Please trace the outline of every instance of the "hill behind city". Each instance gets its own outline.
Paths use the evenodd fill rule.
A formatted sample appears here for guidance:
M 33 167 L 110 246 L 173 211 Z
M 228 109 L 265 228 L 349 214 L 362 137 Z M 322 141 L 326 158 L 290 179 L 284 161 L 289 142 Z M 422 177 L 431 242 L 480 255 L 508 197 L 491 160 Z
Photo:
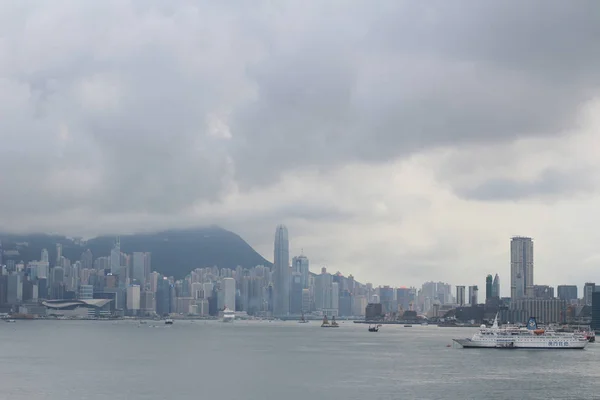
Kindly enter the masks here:
M 273 266 L 237 234 L 216 226 L 202 228 L 171 230 L 154 233 L 133 234 L 120 236 L 121 251 L 125 253 L 139 252 L 150 252 L 152 269 L 168 276 L 173 276 L 177 279 L 185 277 L 191 270 L 201 267 L 217 266 L 221 268 L 234 268 L 239 265 L 248 268 L 258 265 Z M 47 248 L 51 262 L 56 259 L 56 243 L 62 243 L 63 255 L 72 261 L 79 260 L 83 251 L 90 249 L 95 257 L 108 256 L 115 241 L 115 236 L 102 236 L 83 242 L 58 235 L 38 234 L 22 235 L 0 234 L 0 239 L 4 253 L 4 260 L 11 259 L 27 262 L 40 259 L 41 250 Z

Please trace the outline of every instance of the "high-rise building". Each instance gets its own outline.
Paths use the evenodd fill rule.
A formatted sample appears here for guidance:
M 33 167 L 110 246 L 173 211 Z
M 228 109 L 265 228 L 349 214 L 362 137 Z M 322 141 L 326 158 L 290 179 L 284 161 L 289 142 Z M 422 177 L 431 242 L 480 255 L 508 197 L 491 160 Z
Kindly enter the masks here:
M 303 282 L 302 275 L 298 272 L 292 272 L 291 280 L 290 297 L 290 314 L 300 314 L 302 311 L 302 302 Z
M 276 316 L 288 316 L 290 308 L 289 306 L 290 298 L 290 279 L 289 256 L 289 249 L 288 230 L 283 224 L 276 227 L 274 247 L 274 276 L 273 314 Z
M 156 314 L 160 315 L 170 314 L 171 302 L 171 293 L 172 289 L 171 284 L 165 276 L 161 278 L 157 279 L 157 284 L 155 300 Z
M 498 274 L 496 274 L 493 281 L 492 286 L 492 297 L 496 298 L 500 298 L 500 279 Z
M 56 243 L 56 254 L 57 252 L 56 261 L 56 265 L 61 265 L 60 262 L 60 261 L 62 257 L 62 244 L 58 243 Z
M 86 251 L 82 253 L 81 258 L 81 262 L 82 268 L 92 269 L 93 267 L 93 255 L 90 249 L 87 249 Z
M 404 287 L 396 288 L 396 299 L 398 307 L 405 311 L 410 310 L 410 304 L 416 300 L 416 288 L 413 287 L 409 288 Z
M 230 310 L 235 311 L 236 309 L 235 299 L 236 297 L 236 284 L 235 279 L 227 277 L 222 279 L 223 302 L 224 306 Z
M 592 309 L 592 314 L 591 329 L 596 331 L 600 329 L 600 292 L 592 292 L 592 305 L 591 303 Z
M 137 314 L 140 309 L 140 304 L 141 294 L 139 285 L 131 285 L 127 287 L 127 291 L 126 295 L 127 299 L 127 309 L 129 313 L 133 315 Z
M 578 299 L 578 289 L 576 285 L 559 285 L 557 288 L 557 292 L 558 298 L 562 299 L 567 301 L 567 304 L 571 304 L 572 301 Z
M 79 293 L 78 298 L 81 299 L 93 299 L 93 285 L 80 285 L 79 288 Z
M 299 255 L 301 256 L 294 257 L 292 263 L 292 272 L 300 273 L 301 277 L 302 288 L 309 288 L 309 259 L 303 255 Z
M 592 293 L 596 291 L 596 288 L 595 283 L 586 282 L 584 286 L 584 295 L 583 299 L 584 301 L 584 305 L 591 306 L 592 304 Z
M 133 279 L 136 280 L 139 285 L 143 288 L 145 288 L 148 275 L 146 273 L 146 266 L 147 262 L 146 259 L 150 257 L 150 253 L 140 252 L 133 252 Z
M 486 278 L 486 301 L 492 298 L 493 296 L 492 291 L 493 293 L 493 278 L 491 274 L 488 274 Z
M 511 299 L 525 298 L 534 298 L 533 285 L 534 287 L 533 272 L 534 261 L 533 256 L 533 242 L 531 238 L 527 237 L 513 237 L 511 240 Z
M 459 306 L 462 306 L 466 304 L 465 301 L 465 286 L 456 286 L 456 301 Z
M 472 285 L 474 286 L 469 286 L 469 301 L 471 306 L 476 306 L 478 303 L 478 286 L 476 285 Z
M 42 248 L 41 254 L 40 261 L 45 262 L 49 262 L 49 257 L 48 250 L 44 248 L 43 250 Z
M 118 275 L 120 271 L 121 262 L 120 241 L 119 237 L 117 237 L 114 246 L 112 250 L 111 248 L 110 259 L 110 269 L 112 274 L 114 275 Z
M 554 288 L 547 285 L 534 285 L 534 298 L 543 299 L 550 299 L 554 298 Z

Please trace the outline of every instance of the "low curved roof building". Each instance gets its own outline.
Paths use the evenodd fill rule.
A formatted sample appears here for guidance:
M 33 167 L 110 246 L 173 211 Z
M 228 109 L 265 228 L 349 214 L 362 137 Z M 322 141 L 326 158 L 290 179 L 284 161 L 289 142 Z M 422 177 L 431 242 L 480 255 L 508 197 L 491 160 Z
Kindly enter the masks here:
M 63 300 L 46 300 L 41 303 L 47 308 L 47 313 L 51 314 L 68 316 L 91 317 L 110 314 L 110 303 L 114 300 L 110 299 L 67 299 Z

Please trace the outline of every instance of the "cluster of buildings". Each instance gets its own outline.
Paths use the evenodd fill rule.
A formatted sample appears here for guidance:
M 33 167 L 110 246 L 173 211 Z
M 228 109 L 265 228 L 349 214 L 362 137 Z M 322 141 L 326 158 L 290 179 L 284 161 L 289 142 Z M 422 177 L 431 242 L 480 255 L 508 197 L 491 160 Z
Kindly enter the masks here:
M 4 264 L 0 258 L 0 312 L 79 317 L 120 316 L 148 316 L 174 314 L 204 317 L 215 316 L 225 309 L 257 316 L 291 318 L 305 314 L 337 316 L 363 316 L 369 301 L 387 298 L 387 291 L 375 289 L 370 284 L 364 285 L 355 281 L 351 275 L 347 277 L 339 273 L 331 274 L 323 267 L 318 275 L 309 271 L 309 259 L 302 254 L 290 259 L 287 227 L 280 225 L 276 230 L 274 249 L 274 264 L 272 268 L 261 265 L 250 268 L 221 268 L 217 266 L 193 269 L 183 280 L 165 276 L 152 269 L 151 254 L 147 252 L 123 253 L 118 237 L 109 255 L 95 257 L 89 249 L 82 252 L 80 259 L 71 260 L 63 256 L 61 244 L 56 244 L 56 258 L 51 260 L 46 249 L 42 250 L 39 260 L 26 263 L 7 258 Z
M 558 285 L 555 291 L 553 286 L 534 283 L 534 250 L 532 238 L 519 236 L 511 238 L 510 246 L 510 297 L 501 297 L 499 274 L 486 276 L 485 298 L 480 299 L 478 286 L 456 286 L 456 296 L 448 296 L 448 284 L 431 282 L 424 285 L 421 291 L 426 297 L 420 304 L 424 313 L 431 318 L 448 318 L 464 321 L 479 321 L 492 318 L 498 312 L 501 320 L 505 322 L 525 323 L 530 316 L 535 316 L 538 321 L 548 323 L 564 323 L 568 322 L 587 323 L 591 322 L 592 306 L 592 296 L 596 291 L 595 283 L 585 282 L 583 294 L 579 298 L 577 285 Z
M 352 275 L 345 276 L 338 272 L 333 274 L 323 268 L 317 273 L 310 272 L 310 260 L 303 254 L 290 258 L 288 231 L 284 224 L 276 227 L 274 246 L 274 263 L 272 267 L 260 265 L 250 268 L 222 268 L 215 266 L 193 269 L 185 278 L 177 280 L 152 270 L 151 254 L 147 252 L 122 253 L 118 237 L 109 255 L 96 257 L 88 250 L 83 251 L 79 260 L 69 260 L 63 256 L 61 244 L 56 244 L 56 259 L 50 260 L 47 249 L 42 250 L 39 260 L 25 263 L 8 258 L 3 262 L 2 255 L 10 255 L 0 249 L 0 312 L 89 317 L 129 315 L 134 316 L 149 316 L 175 314 L 204 317 L 217 315 L 225 309 L 260 317 L 297 318 L 303 315 L 347 317 L 383 319 L 400 320 L 406 317 L 466 321 L 481 321 L 499 313 L 503 321 L 525 322 L 529 316 L 535 316 L 542 322 L 584 321 L 591 316 L 592 297 L 596 290 L 595 283 L 585 283 L 583 296 L 579 299 L 576 285 L 559 285 L 556 294 L 553 287 L 533 283 L 533 240 L 526 237 L 513 237 L 510 246 L 510 297 L 501 297 L 499 274 L 486 276 L 485 297 L 480 298 L 478 285 L 453 287 L 445 282 L 426 282 L 420 288 L 379 286 L 357 282 Z

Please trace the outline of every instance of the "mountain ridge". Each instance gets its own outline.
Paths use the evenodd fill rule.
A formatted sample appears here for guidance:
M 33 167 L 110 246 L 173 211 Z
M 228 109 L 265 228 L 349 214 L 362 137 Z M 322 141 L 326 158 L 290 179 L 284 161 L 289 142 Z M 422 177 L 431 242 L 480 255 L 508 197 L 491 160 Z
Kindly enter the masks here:
M 238 235 L 221 227 L 213 225 L 206 227 L 162 230 L 162 231 L 120 235 L 121 251 L 128 254 L 139 251 L 151 253 L 151 266 L 153 271 L 180 279 L 189 274 L 193 269 L 216 266 L 220 268 L 235 268 L 239 265 L 246 268 L 262 265 L 271 267 L 272 263 L 267 260 Z M 26 234 L 18 234 L 0 233 L 0 240 L 4 253 L 3 260 L 13 259 L 17 262 L 22 261 L 27 262 L 39 260 L 43 247 L 48 250 L 51 266 L 56 258 L 56 243 L 62 244 L 62 254 L 73 262 L 80 260 L 81 254 L 89 248 L 95 258 L 109 255 L 117 236 L 103 235 L 81 242 L 76 238 L 70 238 L 63 235 L 38 233 Z M 15 249 L 19 254 L 14 254 Z

